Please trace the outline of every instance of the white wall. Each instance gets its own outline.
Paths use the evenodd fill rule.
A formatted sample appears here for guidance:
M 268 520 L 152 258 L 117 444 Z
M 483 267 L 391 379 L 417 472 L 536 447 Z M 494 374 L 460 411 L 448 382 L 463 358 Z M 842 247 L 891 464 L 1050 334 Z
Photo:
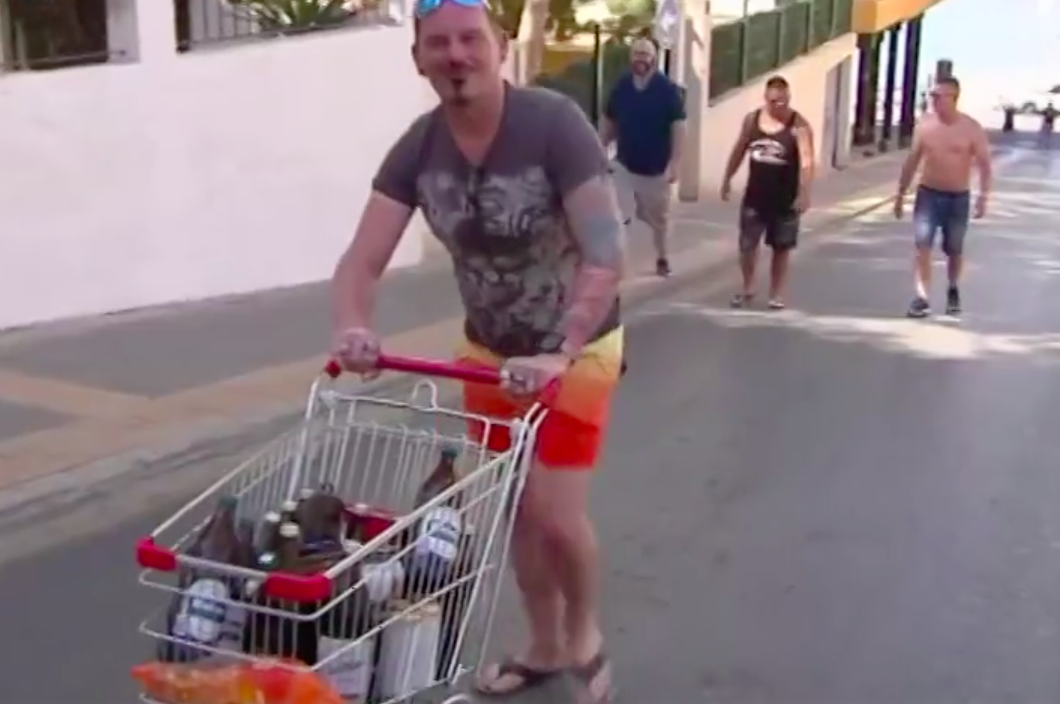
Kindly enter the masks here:
M 711 12 L 715 17 L 724 20 L 772 10 L 778 6 L 777 0 L 711 0 L 710 5 Z
M 745 115 L 762 106 L 765 81 L 773 75 L 783 75 L 791 85 L 793 107 L 807 119 L 818 138 L 816 146 L 820 175 L 829 167 L 831 149 L 822 144 L 820 136 L 825 133 L 825 108 L 836 96 L 829 94 L 829 70 L 853 57 L 856 47 L 856 35 L 850 34 L 831 41 L 774 72 L 768 74 L 722 96 L 711 104 L 702 116 L 702 123 L 699 129 L 699 168 L 696 186 L 699 193 L 715 194 L 720 185 L 728 157 Z M 843 80 L 831 85 L 840 92 L 837 124 L 832 131 L 841 146 L 840 153 L 849 150 L 851 121 L 840 117 L 849 114 L 848 106 L 852 99 L 848 81 Z M 741 169 L 733 183 L 743 183 L 745 167 Z
M 0 329 L 68 317 L 296 284 L 326 278 L 350 235 L 369 188 L 369 181 L 385 150 L 415 115 L 430 107 L 434 99 L 415 73 L 409 57 L 409 26 L 355 28 L 175 54 L 171 3 L 161 0 L 129 0 L 131 14 L 123 18 L 137 29 L 139 62 L 0 76 L 0 272 Z M 396 266 L 418 262 L 422 248 L 420 231 L 410 233 L 396 255 Z

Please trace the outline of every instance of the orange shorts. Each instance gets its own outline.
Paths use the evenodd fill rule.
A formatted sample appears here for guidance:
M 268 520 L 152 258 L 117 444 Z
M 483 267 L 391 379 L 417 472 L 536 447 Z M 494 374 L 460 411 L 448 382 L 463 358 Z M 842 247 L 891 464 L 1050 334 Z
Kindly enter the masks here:
M 538 432 L 536 446 L 537 458 L 544 466 L 555 469 L 590 469 L 596 464 L 604 439 L 614 389 L 619 379 L 623 355 L 624 329 L 619 328 L 586 346 L 562 378 L 556 396 L 549 404 L 549 410 Z M 528 411 L 533 402 L 516 400 L 500 388 L 478 384 L 464 384 L 464 407 L 468 413 L 501 419 L 519 418 Z M 468 428 L 471 436 L 494 451 L 503 452 L 510 448 L 510 436 L 507 427 L 491 426 L 487 438 L 485 424 L 479 421 L 471 421 Z M 479 345 L 466 341 L 456 356 L 459 361 L 467 365 L 499 369 L 505 360 Z

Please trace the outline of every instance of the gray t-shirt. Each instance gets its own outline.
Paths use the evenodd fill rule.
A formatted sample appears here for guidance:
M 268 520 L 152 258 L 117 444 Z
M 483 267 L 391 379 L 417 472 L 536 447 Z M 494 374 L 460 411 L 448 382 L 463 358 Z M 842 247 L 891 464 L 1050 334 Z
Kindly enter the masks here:
M 581 256 L 564 214 L 561 198 L 594 177 L 606 176 L 609 162 L 597 135 L 581 110 L 567 97 L 544 88 L 506 87 L 504 115 L 496 137 L 480 167 L 469 163 L 456 146 L 439 108 L 419 117 L 391 149 L 374 180 L 372 189 L 397 201 L 420 208 L 431 229 L 451 254 L 465 313 L 468 339 L 506 357 L 554 351 L 561 340 L 556 333 L 569 302 Z M 619 325 L 619 307 L 617 298 L 610 314 L 593 339 L 599 338 Z

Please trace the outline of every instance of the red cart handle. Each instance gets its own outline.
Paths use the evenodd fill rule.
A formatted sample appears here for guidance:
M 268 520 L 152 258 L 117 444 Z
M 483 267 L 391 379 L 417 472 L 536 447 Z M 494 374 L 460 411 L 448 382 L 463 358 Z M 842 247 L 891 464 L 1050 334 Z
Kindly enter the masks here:
M 492 385 L 501 385 L 503 376 L 497 370 L 473 366 L 463 363 L 402 356 L 380 355 L 377 364 L 377 369 L 383 371 L 393 371 L 423 376 L 442 378 L 465 382 Z M 343 371 L 341 364 L 336 359 L 330 359 L 324 367 L 324 373 L 332 379 L 337 378 Z

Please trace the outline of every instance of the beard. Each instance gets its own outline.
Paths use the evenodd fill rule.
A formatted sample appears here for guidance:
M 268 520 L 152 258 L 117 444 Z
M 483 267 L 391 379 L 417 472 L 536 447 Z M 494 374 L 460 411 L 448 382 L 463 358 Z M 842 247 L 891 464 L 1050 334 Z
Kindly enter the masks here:
M 467 79 L 463 77 L 449 79 L 451 91 L 451 93 L 447 102 L 457 107 L 465 106 L 469 103 L 470 99 L 466 93 L 467 85 Z

